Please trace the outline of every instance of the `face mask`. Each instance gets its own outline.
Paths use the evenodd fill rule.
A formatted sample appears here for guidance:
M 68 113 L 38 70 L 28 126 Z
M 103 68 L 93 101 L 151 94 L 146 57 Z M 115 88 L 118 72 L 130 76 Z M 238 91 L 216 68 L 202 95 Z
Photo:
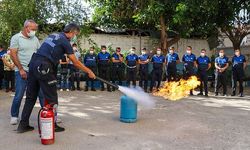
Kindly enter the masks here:
M 115 51 L 118 53 L 120 53 L 120 51 Z
M 94 52 L 95 51 L 90 51 L 90 54 L 93 54 Z
M 131 49 L 130 53 L 133 54 L 136 52 L 132 50 Z
M 146 54 L 146 52 L 144 51 L 142 51 L 142 55 Z
M 191 54 L 191 51 L 187 50 L 186 52 L 187 54 Z
M 75 47 L 73 47 L 73 50 L 76 51 L 78 49 Z
M 107 50 L 102 50 L 102 53 L 105 53 L 106 51 Z
M 175 52 L 173 50 L 169 50 L 169 53 L 173 54 Z
M 35 36 L 36 32 L 37 31 L 33 31 L 31 30 L 28 34 L 28 36 L 32 38 L 33 37 Z
M 200 54 L 202 58 L 203 57 L 205 56 L 205 53 L 202 53 Z
M 219 56 L 222 57 L 224 56 L 224 53 L 219 53 Z
M 160 55 L 161 53 L 161 51 L 157 51 L 157 55 Z
M 238 56 L 241 54 L 239 52 L 235 52 L 235 55 Z

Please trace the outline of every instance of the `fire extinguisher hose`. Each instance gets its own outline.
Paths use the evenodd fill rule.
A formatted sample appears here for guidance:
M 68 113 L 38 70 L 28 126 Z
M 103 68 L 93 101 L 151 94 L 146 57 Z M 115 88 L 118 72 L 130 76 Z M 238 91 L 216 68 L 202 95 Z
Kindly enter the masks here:
M 43 109 L 44 108 L 41 108 L 38 113 L 38 118 L 37 116 L 38 125 L 39 135 L 41 138 L 41 134 L 40 123 L 40 114 Z

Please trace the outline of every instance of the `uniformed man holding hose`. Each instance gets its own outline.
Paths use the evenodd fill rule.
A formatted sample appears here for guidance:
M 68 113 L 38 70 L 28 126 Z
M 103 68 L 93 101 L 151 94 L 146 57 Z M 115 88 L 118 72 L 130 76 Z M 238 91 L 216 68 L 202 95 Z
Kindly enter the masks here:
M 87 73 L 90 78 L 96 78 L 94 73 L 88 68 L 79 61 L 78 61 L 73 52 L 73 50 L 70 44 L 70 40 L 76 37 L 80 30 L 79 26 L 73 23 L 69 23 L 64 29 L 62 33 L 55 33 L 48 36 L 48 37 L 41 46 L 36 53 L 34 53 L 30 62 L 29 67 L 29 75 L 26 94 L 26 99 L 22 114 L 21 120 L 17 129 L 17 133 L 21 133 L 34 130 L 34 127 L 29 125 L 29 120 L 33 107 L 34 107 L 39 90 L 40 86 L 44 94 L 45 100 L 47 100 L 49 104 L 58 104 L 58 99 L 56 83 L 57 79 L 56 78 L 57 71 L 56 69 L 60 59 L 62 58 L 64 54 L 67 54 L 69 58 L 73 63 L 74 66 L 82 70 Z M 55 123 L 55 131 L 57 132 L 64 131 L 64 128 L 60 127 Z

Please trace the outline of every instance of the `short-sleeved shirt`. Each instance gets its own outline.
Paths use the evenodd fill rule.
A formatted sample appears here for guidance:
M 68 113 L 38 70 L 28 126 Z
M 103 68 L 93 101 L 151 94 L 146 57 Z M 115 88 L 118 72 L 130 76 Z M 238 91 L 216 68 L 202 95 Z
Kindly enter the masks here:
M 115 59 L 115 60 L 119 60 L 119 56 L 117 53 L 113 53 L 111 57 Z M 116 65 L 118 64 L 121 65 L 123 63 L 121 62 L 113 62 L 113 64 L 117 64 Z M 120 54 L 120 57 L 124 58 L 122 57 L 124 57 L 123 54 Z
M 217 57 L 215 60 L 215 64 L 216 62 L 218 66 L 222 68 L 225 67 L 228 62 L 228 58 L 225 56 L 223 57 Z
M 55 65 L 58 65 L 59 61 L 64 55 L 65 54 L 69 54 L 67 55 L 74 54 L 73 49 L 68 38 L 66 37 L 65 33 L 54 33 L 50 35 L 49 35 L 42 44 L 40 48 L 38 49 L 37 54 L 38 54 L 47 58 Z
M 147 61 L 149 58 L 149 54 L 143 54 L 141 55 L 137 58 L 141 61 Z M 140 66 L 148 66 L 148 62 L 147 64 L 140 64 Z
M 138 56 L 135 54 L 129 54 L 129 56 L 128 54 L 126 58 L 127 64 L 128 66 L 132 67 L 136 66 L 136 62 L 138 61 Z
M 30 38 L 26 37 L 25 37 L 21 32 L 16 34 L 11 38 L 10 47 L 12 49 L 17 49 L 17 55 L 22 66 L 25 71 L 28 71 L 28 65 L 30 61 L 33 54 L 34 53 L 37 51 L 40 46 L 40 44 L 38 38 L 35 36 Z M 15 71 L 18 71 L 17 67 L 16 69 L 15 67 Z
M 202 57 L 201 56 L 197 58 L 198 70 L 201 71 L 206 71 L 208 69 L 209 63 L 211 63 L 210 59 L 208 59 L 210 58 L 206 56 Z
M 88 67 L 96 67 L 97 65 L 97 58 L 96 54 L 89 54 L 89 53 L 85 55 L 84 60 L 84 64 Z
M 153 68 L 156 69 L 162 69 L 163 65 L 163 64 L 165 61 L 165 57 L 162 55 L 154 55 L 151 60 L 152 63 L 153 61 Z
M 172 53 L 174 54 L 168 53 L 166 56 L 167 68 L 169 69 L 174 68 L 172 69 L 176 69 L 176 63 L 179 59 L 179 57 L 177 53 Z
M 196 61 L 196 56 L 193 54 L 188 55 L 190 54 L 184 54 L 182 60 L 184 62 L 184 66 L 186 70 L 192 70 L 194 66 L 194 62 Z
M 14 64 L 9 54 L 6 53 L 1 57 L 5 59 L 8 64 L 14 65 Z M 5 63 L 4 66 L 4 70 L 6 71 L 10 71 L 13 69 L 9 68 Z
M 106 52 L 105 53 L 99 52 L 97 56 L 98 64 L 101 65 L 105 66 L 109 65 L 109 62 L 111 57 L 110 53 Z
M 232 59 L 233 69 L 243 69 L 243 66 L 245 65 L 243 65 L 246 61 L 245 56 L 243 55 L 238 56 L 234 55 Z

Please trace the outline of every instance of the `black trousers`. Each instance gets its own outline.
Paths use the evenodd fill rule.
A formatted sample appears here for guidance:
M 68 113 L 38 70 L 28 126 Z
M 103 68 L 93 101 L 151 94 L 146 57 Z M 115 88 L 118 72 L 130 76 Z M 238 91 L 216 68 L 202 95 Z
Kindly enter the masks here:
M 190 77 L 195 75 L 195 73 L 193 69 L 187 69 L 189 70 L 184 70 L 184 79 L 186 80 L 190 78 Z M 190 90 L 190 94 L 192 95 L 193 94 L 193 90 Z
M 208 95 L 208 85 L 207 87 L 208 83 L 208 76 L 206 72 L 207 71 L 198 71 L 198 76 L 200 80 L 201 84 L 199 87 L 200 91 L 200 93 L 203 93 L 203 88 L 206 95 L 207 93 Z
M 14 89 L 15 87 L 15 74 L 14 70 L 12 71 L 4 71 L 4 78 L 6 82 L 6 89 Z M 11 82 L 11 86 L 10 88 L 10 84 Z
M 21 120 L 20 124 L 25 126 L 29 125 L 29 119 L 36 101 L 40 87 L 43 92 L 44 96 L 44 99 L 48 101 L 49 104 L 58 104 L 57 85 L 56 87 L 57 82 L 56 73 L 56 69 L 53 65 L 47 58 L 40 56 L 34 53 L 30 62 L 29 69 L 26 94 L 26 99 L 22 113 Z
M 226 76 L 226 72 L 221 73 L 217 72 L 215 74 L 215 93 L 218 93 L 218 91 L 221 84 L 223 88 L 223 94 L 226 94 L 227 92 Z
M 157 89 L 160 87 L 161 83 L 163 70 L 161 68 L 159 69 L 155 69 L 155 67 L 152 71 L 152 77 L 151 81 L 150 90 L 152 90 L 155 85 L 155 82 L 158 81 L 158 83 L 156 87 L 157 87 Z
M 2 62 L 0 62 L 0 88 L 2 88 L 3 81 L 4 77 L 4 66 Z
M 88 74 L 86 74 L 86 84 L 85 85 L 87 89 L 90 83 L 90 85 L 93 90 L 94 86 L 94 83 L 95 79 L 89 78 Z M 97 70 L 97 67 L 91 66 L 86 66 L 90 69 L 91 69 L 94 74 L 96 74 Z
M 236 94 L 237 80 L 239 83 L 239 93 L 243 93 L 243 85 L 244 71 L 243 69 L 233 69 L 232 72 L 232 90 L 233 94 Z
M 135 68 L 127 68 L 127 82 L 128 86 L 130 86 L 130 82 L 132 81 L 132 85 L 135 86 L 136 86 L 136 77 L 137 69 Z
M 139 72 L 140 77 L 139 84 L 140 87 L 144 88 L 144 90 L 147 90 L 148 84 L 148 68 L 144 67 L 140 67 Z
M 109 71 L 110 67 L 109 66 L 99 65 L 98 68 L 98 73 L 100 77 L 108 81 L 110 81 L 110 72 Z M 104 84 L 105 83 L 101 82 L 101 88 L 104 88 Z M 107 85 L 107 89 L 109 90 L 110 89 L 110 85 Z
M 77 89 L 80 89 L 80 73 L 79 69 L 77 69 L 74 65 L 70 64 L 72 65 L 69 65 L 70 69 L 70 77 L 71 87 L 74 91 L 75 89 L 75 80 L 77 84 Z
M 115 84 L 116 81 L 118 81 L 118 84 L 121 85 L 122 85 L 123 72 L 124 74 L 122 66 L 120 65 L 113 64 L 112 68 L 111 77 L 113 83 Z
M 167 77 L 168 81 L 176 81 L 177 79 L 177 69 L 168 69 L 167 67 Z

